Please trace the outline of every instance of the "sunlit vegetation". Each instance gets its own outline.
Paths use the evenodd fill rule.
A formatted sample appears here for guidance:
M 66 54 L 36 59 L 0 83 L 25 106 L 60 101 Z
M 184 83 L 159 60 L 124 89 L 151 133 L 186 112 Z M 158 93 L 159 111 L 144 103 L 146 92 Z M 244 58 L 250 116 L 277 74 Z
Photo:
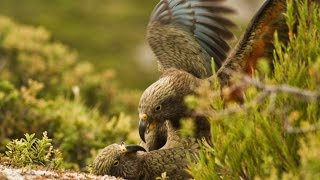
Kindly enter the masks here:
M 62 164 L 67 168 L 84 168 L 97 150 L 111 143 L 124 141 L 129 142 L 137 142 L 136 121 L 130 115 L 135 113 L 140 92 L 119 90 L 114 80 L 115 76 L 112 70 L 97 73 L 93 71 L 93 66 L 88 62 L 78 62 L 77 53 L 64 45 L 52 41 L 50 35 L 45 29 L 28 26 L 20 25 L 5 17 L 0 17 L 0 107 L 1 111 L 0 122 L 0 140 L 1 144 L 0 149 L 4 153 L 6 144 L 13 139 L 20 139 L 24 133 L 34 133 L 38 136 L 47 131 L 48 137 L 53 139 L 52 144 L 61 151 L 65 164 Z M 123 115 L 124 110 L 128 115 Z
M 289 29 L 290 41 L 286 46 L 278 40 L 277 34 L 275 34 L 274 67 L 272 71 L 267 63 L 261 62 L 255 76 L 251 78 L 243 75 L 237 75 L 234 80 L 234 84 L 239 84 L 239 87 L 246 85 L 245 102 L 242 106 L 231 104 L 226 107 L 219 91 L 212 92 L 207 90 L 202 90 L 203 97 L 199 99 L 189 98 L 190 103 L 197 104 L 198 113 L 204 113 L 211 117 L 211 123 L 212 145 L 204 144 L 200 156 L 199 163 L 193 164 L 191 171 L 196 179 L 240 179 L 295 179 L 318 179 L 320 175 L 320 158 L 319 154 L 320 144 L 320 57 L 320 10 L 314 6 L 308 6 L 307 2 L 288 0 L 289 4 L 286 14 L 286 18 Z M 212 103 L 206 103 L 205 98 L 214 97 Z M 215 112 L 207 112 L 208 106 L 214 108 Z M 293 2 L 297 3 L 298 11 L 294 10 Z M 297 33 L 293 32 L 297 23 L 298 24 Z M 219 84 L 215 84 L 214 89 L 219 89 Z

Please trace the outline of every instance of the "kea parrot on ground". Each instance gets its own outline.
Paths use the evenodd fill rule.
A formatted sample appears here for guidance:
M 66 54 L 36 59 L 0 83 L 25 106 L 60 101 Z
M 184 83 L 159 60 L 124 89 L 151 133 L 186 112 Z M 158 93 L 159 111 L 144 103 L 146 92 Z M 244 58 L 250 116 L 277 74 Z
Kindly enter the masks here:
M 185 106 L 184 99 L 187 95 L 196 95 L 196 90 L 201 84 L 211 80 L 212 72 L 211 60 L 213 57 L 218 77 L 222 85 L 228 85 L 230 73 L 228 69 L 252 74 L 258 59 L 262 57 L 271 57 L 273 46 L 273 35 L 276 30 L 280 33 L 280 40 L 287 41 L 287 29 L 284 18 L 284 13 L 286 10 L 286 0 L 266 0 L 260 9 L 253 18 L 246 31 L 235 48 L 229 53 L 229 46 L 226 41 L 234 36 L 229 29 L 234 26 L 234 23 L 221 15 L 233 13 L 233 10 L 223 5 L 224 0 L 160 0 L 152 13 L 147 29 L 147 40 L 157 58 L 160 70 L 162 74 L 158 80 L 147 88 L 141 97 L 139 104 L 139 132 L 141 139 L 145 142 L 144 147 L 149 150 L 153 150 L 161 148 L 167 142 L 166 129 L 163 124 L 165 120 L 169 120 L 175 129 L 180 129 L 180 118 L 192 118 L 196 127 L 194 133 L 196 138 L 210 138 L 210 125 L 206 117 L 196 115 Z M 241 97 L 235 97 L 235 99 L 241 99 Z
M 108 146 L 101 151 L 95 159 L 92 168 L 92 172 L 97 175 L 110 175 L 118 177 L 122 177 L 128 179 L 154 179 L 157 177 L 161 177 L 162 173 L 166 173 L 166 177 L 173 179 L 189 179 L 193 177 L 186 171 L 188 160 L 195 160 L 195 155 L 199 148 L 198 144 L 194 138 L 182 139 L 167 120 L 164 125 L 167 131 L 168 141 L 163 148 L 149 152 L 146 152 L 144 148 L 138 145 L 113 144 Z

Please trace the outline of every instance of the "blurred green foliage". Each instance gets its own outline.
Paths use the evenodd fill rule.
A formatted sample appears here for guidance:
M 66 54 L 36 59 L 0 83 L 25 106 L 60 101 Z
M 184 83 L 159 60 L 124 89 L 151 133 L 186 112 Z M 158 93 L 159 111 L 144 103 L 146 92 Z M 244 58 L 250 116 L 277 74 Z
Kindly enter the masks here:
M 45 29 L 17 24 L 8 18 L 0 16 L 0 128 L 0 151 L 4 152 L 6 143 L 13 139 L 19 139 L 26 133 L 40 134 L 46 130 L 49 137 L 53 139 L 52 144 L 62 152 L 65 162 L 64 167 L 69 168 L 85 167 L 88 161 L 97 150 L 111 143 L 124 141 L 137 143 L 139 138 L 135 128 L 137 121 L 122 113 L 135 114 L 139 96 L 142 92 L 119 89 L 114 81 L 115 76 L 112 70 L 97 73 L 93 71 L 93 65 L 88 62 L 78 60 L 77 53 L 60 43 L 53 42 L 49 34 Z
M 111 68 L 116 70 L 118 79 L 121 81 L 121 85 L 127 88 L 144 88 L 156 78 L 155 73 L 155 69 L 147 70 L 137 64 L 140 57 L 135 54 L 137 50 L 144 40 L 146 24 L 153 7 L 159 0 L 122 0 L 118 1 L 110 0 L 81 0 L 77 1 L 63 0 L 52 0 L 48 1 L 38 0 L 27 0 L 23 1 L 17 0 L 0 0 L 0 11 L 2 15 L 6 15 L 20 22 L 32 25 L 44 27 L 54 33 L 53 38 L 63 42 L 65 44 L 76 49 L 80 52 L 80 59 L 92 62 L 101 70 Z
M 70 49 L 61 43 L 51 42 L 51 37 L 50 33 L 41 27 L 35 28 L 28 26 L 18 25 L 9 19 L 4 17 L 0 17 L 0 58 L 1 72 L 0 80 L 4 80 L 9 81 L 18 86 L 26 86 L 30 78 L 43 83 L 43 90 L 39 92 L 40 97 L 51 98 L 59 95 L 63 95 L 71 99 L 75 99 L 79 95 L 86 105 L 98 108 L 104 114 L 118 114 L 123 111 L 130 113 L 136 113 L 136 108 L 140 92 L 133 90 L 126 90 L 120 91 L 115 78 L 115 74 L 113 70 L 107 70 L 100 72 L 95 72 L 92 64 L 84 61 L 80 62 L 76 52 Z M 75 92 L 78 88 L 79 92 Z
M 210 103 L 206 102 L 209 91 L 202 90 L 203 94 L 199 99 L 193 99 L 198 106 L 196 109 L 201 112 L 213 106 L 215 111 L 211 116 L 211 130 L 212 140 L 211 145 L 204 143 L 199 158 L 199 162 L 192 165 L 191 171 L 196 179 L 320 179 L 320 158 L 319 154 L 320 144 L 320 85 L 320 45 L 320 9 L 310 5 L 305 1 L 288 0 L 288 6 L 286 18 L 289 29 L 290 41 L 286 46 L 279 42 L 277 32 L 275 35 L 274 68 L 272 73 L 262 62 L 260 70 L 256 72 L 253 82 L 247 84 L 248 88 L 245 93 L 245 102 L 242 106 L 231 104 L 226 106 L 222 98 L 220 90 L 215 92 L 215 97 Z M 233 85 L 242 80 L 235 77 Z M 219 84 L 215 84 L 214 89 L 220 89 Z M 296 32 L 294 26 L 298 24 Z M 305 93 L 309 95 L 300 95 Z

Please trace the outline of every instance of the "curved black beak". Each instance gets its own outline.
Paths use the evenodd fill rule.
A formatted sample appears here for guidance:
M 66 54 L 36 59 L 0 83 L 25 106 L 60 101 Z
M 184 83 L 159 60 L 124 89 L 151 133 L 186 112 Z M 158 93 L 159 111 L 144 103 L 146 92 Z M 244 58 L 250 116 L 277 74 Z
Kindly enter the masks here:
M 142 151 L 146 152 L 146 150 L 142 147 L 138 145 L 125 145 L 125 147 L 128 153 L 129 152 L 133 152 Z
M 145 121 L 141 120 L 139 122 L 139 133 L 140 137 L 144 143 L 145 141 L 146 143 L 145 138 L 145 134 L 147 126 L 147 123 Z

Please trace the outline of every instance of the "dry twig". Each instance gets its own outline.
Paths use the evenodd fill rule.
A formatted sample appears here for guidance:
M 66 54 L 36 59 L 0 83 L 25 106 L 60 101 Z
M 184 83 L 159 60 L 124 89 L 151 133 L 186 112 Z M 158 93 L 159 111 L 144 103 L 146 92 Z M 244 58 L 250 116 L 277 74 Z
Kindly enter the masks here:
M 286 127 L 286 132 L 292 134 L 298 134 L 302 133 L 302 134 L 316 131 L 320 130 L 320 123 L 316 123 L 308 127 L 294 127 L 290 126 Z
M 279 93 L 279 92 L 292 94 L 302 98 L 306 101 L 320 101 L 320 92 L 307 90 L 291 86 L 285 84 L 275 85 L 267 85 L 263 83 L 257 79 L 252 78 L 244 75 L 243 77 L 242 75 L 242 80 L 247 83 L 247 84 L 252 85 L 264 91 L 272 93 Z

